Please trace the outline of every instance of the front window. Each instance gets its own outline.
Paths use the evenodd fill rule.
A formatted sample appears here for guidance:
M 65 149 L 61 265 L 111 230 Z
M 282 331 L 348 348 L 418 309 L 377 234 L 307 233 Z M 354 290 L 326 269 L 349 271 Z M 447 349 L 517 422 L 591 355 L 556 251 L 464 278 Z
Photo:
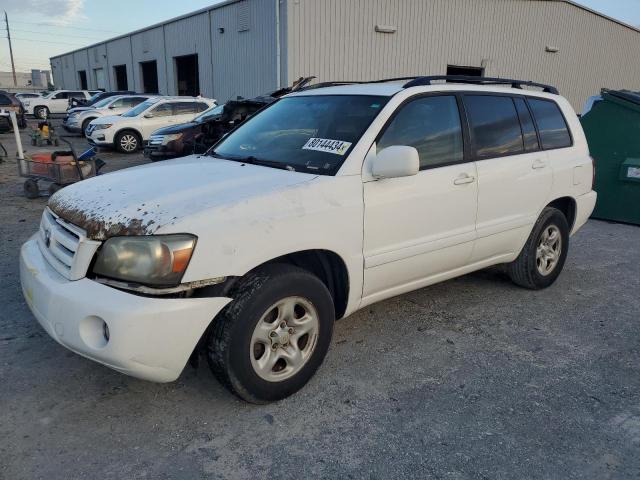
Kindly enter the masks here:
M 210 109 L 201 114 L 194 119 L 195 122 L 202 123 L 206 122 L 212 119 L 220 116 L 223 112 L 224 108 L 224 104 Z
M 135 117 L 139 115 L 154 105 L 158 100 L 148 100 L 141 103 L 135 107 L 122 114 L 123 117 Z
M 107 106 L 115 99 L 111 98 L 106 98 L 97 102 L 92 106 L 95 108 L 102 108 Z
M 352 149 L 388 100 L 388 97 L 357 95 L 312 95 L 283 98 L 251 118 L 216 146 L 212 153 L 218 157 L 281 168 L 327 175 L 332 175 L 338 170 Z

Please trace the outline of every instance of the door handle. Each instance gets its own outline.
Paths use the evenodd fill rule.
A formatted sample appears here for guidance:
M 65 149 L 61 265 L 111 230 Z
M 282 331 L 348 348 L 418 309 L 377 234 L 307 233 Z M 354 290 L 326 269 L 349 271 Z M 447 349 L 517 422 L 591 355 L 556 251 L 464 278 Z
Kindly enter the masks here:
M 453 181 L 454 185 L 462 185 L 471 183 L 475 181 L 475 177 L 465 173 L 463 174 L 462 174 Z
M 544 168 L 546 167 L 546 163 L 545 161 L 540 159 L 536 159 L 532 164 L 532 169 L 539 169 Z

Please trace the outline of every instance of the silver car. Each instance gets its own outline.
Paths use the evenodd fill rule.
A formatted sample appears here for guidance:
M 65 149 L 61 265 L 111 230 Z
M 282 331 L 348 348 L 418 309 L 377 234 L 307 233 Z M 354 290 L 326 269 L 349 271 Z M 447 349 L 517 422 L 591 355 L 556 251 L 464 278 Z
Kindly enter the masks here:
M 104 116 L 115 115 L 119 115 L 127 111 L 141 103 L 150 97 L 149 95 L 121 95 L 106 98 L 89 107 L 76 107 L 69 110 L 63 121 L 63 128 L 69 132 L 85 134 L 84 132 L 91 121 Z

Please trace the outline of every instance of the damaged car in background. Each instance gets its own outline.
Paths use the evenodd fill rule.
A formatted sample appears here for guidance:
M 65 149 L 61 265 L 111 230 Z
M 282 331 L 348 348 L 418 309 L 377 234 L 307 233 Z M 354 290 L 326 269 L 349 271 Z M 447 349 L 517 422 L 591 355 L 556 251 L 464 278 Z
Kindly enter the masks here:
M 233 393 L 249 402 L 262 403 L 283 399 L 305 386 L 323 362 L 331 343 L 334 321 L 379 301 L 494 265 L 502 264 L 515 284 L 533 290 L 550 287 L 562 273 L 571 238 L 592 214 L 597 196 L 593 190 L 594 170 L 584 133 L 572 107 L 553 87 L 513 80 L 464 77 L 463 83 L 433 83 L 450 77 L 420 77 L 416 79 L 304 89 L 279 98 L 233 130 L 206 153 L 122 170 L 71 185 L 51 196 L 38 231 L 21 247 L 20 274 L 23 296 L 37 320 L 53 339 L 75 352 L 118 371 L 147 380 L 165 382 L 176 380 L 190 359 L 205 358 L 216 377 Z
M 239 98 L 213 108 L 201 114 L 191 122 L 177 125 L 173 125 L 154 131 L 144 145 L 144 155 L 152 161 L 160 160 L 194 154 L 200 154 L 205 152 L 225 135 L 245 121 L 252 115 L 284 95 L 301 90 L 306 87 L 316 77 L 311 76 L 300 78 L 290 86 L 280 89 L 268 94 L 249 99 Z

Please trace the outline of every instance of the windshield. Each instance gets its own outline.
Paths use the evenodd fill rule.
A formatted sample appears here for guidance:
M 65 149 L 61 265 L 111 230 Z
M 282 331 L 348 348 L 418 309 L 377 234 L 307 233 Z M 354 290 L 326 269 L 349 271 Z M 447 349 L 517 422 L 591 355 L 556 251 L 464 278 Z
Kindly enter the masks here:
M 42 97 L 44 98 L 50 98 L 57 92 L 49 92 Z
M 224 109 L 224 103 L 223 105 L 219 105 L 204 112 L 195 118 L 194 122 L 202 123 L 207 121 L 217 116 L 221 115 Z
M 108 104 L 119 97 L 110 97 L 101 100 L 92 105 L 95 108 L 101 108 L 107 106 Z
M 247 121 L 217 145 L 212 153 L 218 157 L 277 167 L 326 175 L 335 174 L 349 153 L 387 101 L 388 97 L 357 95 L 312 95 L 284 98 L 276 102 Z
M 155 99 L 151 99 L 141 103 L 135 107 L 122 114 L 123 117 L 136 117 L 159 101 Z

